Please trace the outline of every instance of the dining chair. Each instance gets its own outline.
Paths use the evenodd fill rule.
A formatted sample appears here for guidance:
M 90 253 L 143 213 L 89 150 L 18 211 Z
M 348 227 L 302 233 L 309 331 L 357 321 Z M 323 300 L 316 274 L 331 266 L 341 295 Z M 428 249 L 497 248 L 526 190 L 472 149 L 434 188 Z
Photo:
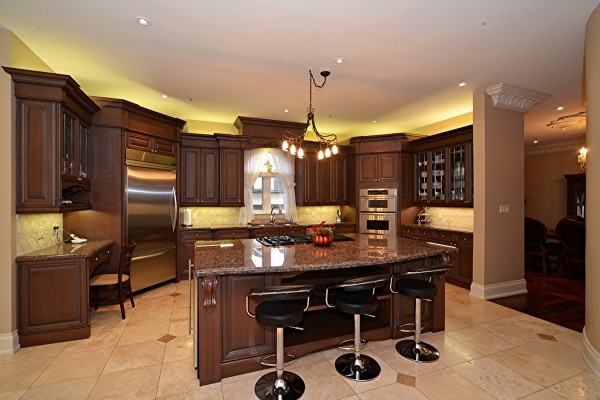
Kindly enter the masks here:
M 547 228 L 541 221 L 526 216 L 524 221 L 525 239 L 525 263 L 529 266 L 541 266 L 542 272 L 546 274 L 550 256 L 551 257 L 556 257 L 560 251 L 555 245 L 547 243 Z
M 565 266 L 572 265 L 582 267 L 585 271 L 585 222 L 581 217 L 567 216 L 559 221 L 556 226 L 556 232 L 559 240 L 562 246 L 561 252 L 559 256 L 559 275 L 563 274 Z

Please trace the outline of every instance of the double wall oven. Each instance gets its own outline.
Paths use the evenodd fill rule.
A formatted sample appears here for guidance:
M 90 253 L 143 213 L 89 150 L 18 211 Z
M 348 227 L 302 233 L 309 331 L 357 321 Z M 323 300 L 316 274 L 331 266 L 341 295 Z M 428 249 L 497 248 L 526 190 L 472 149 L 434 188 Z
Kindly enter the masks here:
M 397 221 L 397 189 L 393 188 L 384 188 L 382 189 L 360 189 L 359 202 L 359 232 L 369 234 L 396 237 Z

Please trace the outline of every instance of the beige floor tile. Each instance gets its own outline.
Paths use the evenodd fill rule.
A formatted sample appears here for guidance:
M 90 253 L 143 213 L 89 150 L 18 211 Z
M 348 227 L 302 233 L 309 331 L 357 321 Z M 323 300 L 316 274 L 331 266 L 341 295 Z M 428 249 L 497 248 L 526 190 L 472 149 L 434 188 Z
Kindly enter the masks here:
M 233 379 L 229 378 L 222 381 L 222 385 L 223 399 L 226 400 L 252 399 L 256 399 L 254 391 L 254 387 L 258 378 L 266 372 L 264 372 L 257 376 L 253 376 L 249 377 L 245 374 L 237 377 L 239 379 Z
M 544 387 L 547 387 L 577 375 L 580 372 L 569 368 L 561 364 L 557 364 L 536 355 L 529 351 L 529 344 L 510 349 L 490 355 L 489 358 L 534 382 L 539 384 Z
M 547 335 L 556 336 L 563 334 L 574 333 L 578 333 L 569 329 L 529 315 L 525 314 L 519 314 L 514 317 L 508 319 L 508 321 L 539 334 L 543 334 Z
M 77 353 L 70 353 L 58 356 L 54 360 L 36 381 L 33 386 L 38 386 L 61 382 L 93 376 L 100 375 L 113 350 L 111 347 L 107 349 L 100 349 Z
M 450 369 L 445 369 L 433 372 L 416 378 L 416 388 L 426 396 L 430 400 L 464 400 L 468 399 L 487 400 L 495 400 L 496 398 L 477 385 L 458 373 Z
M 145 309 L 149 308 L 152 309 L 156 307 L 172 307 L 174 302 L 174 297 L 167 295 L 160 295 L 162 296 L 150 297 L 143 297 L 138 300 L 136 298 L 136 310 L 141 309 Z
M 459 341 L 452 338 L 445 333 L 447 332 L 440 332 L 422 337 L 422 341 L 430 344 L 436 348 L 440 353 L 440 359 L 445 365 L 450 366 L 456 365 L 483 356 L 483 354 L 479 352 Z
M 45 357 L 41 358 L 36 358 L 17 360 L 0 364 L 0 392 L 4 392 L 15 391 L 21 389 L 27 389 L 30 387 L 55 359 L 55 357 Z
M 339 399 L 342 400 L 359 400 L 361 399 L 357 396 L 359 395 L 355 395 L 353 396 L 347 397 L 343 399 Z
M 182 320 L 188 321 L 189 315 L 189 307 L 185 306 L 186 307 L 173 307 L 171 315 L 171 321 Z
M 306 386 L 303 398 L 318 400 L 333 400 L 351 396 L 355 394 L 349 385 L 349 381 L 340 376 L 332 365 L 327 360 L 319 363 L 308 365 L 293 369 L 293 371 L 301 377 L 304 381 Z
M 19 349 L 13 354 L 4 355 L 0 356 L 0 365 L 5 363 L 23 360 L 58 356 L 64 349 L 68 345 L 64 341 L 63 343 L 59 343 L 44 345 L 27 347 Z
M 414 377 L 426 374 L 440 369 L 447 368 L 447 367 L 441 360 L 433 363 L 420 363 L 409 360 L 398 354 L 394 346 L 391 346 L 373 350 L 376 355 L 388 365 L 393 368 L 396 372 Z
M 371 390 L 392 384 L 397 382 L 398 373 L 375 354 L 372 352 L 364 351 L 363 354 L 372 358 L 377 361 L 381 368 L 381 372 L 378 377 L 370 381 L 362 382 L 358 382 L 346 379 L 346 382 L 355 393 L 359 394 Z M 335 371 L 335 360 L 329 360 L 329 362 Z
M 158 341 L 151 341 L 149 342 L 136 343 L 116 347 L 109 359 L 103 371 L 103 374 L 120 371 L 128 369 L 134 369 L 151 365 L 162 364 L 165 350 L 165 344 Z
M 540 339 L 537 332 L 529 327 L 512 318 L 502 319 L 477 325 L 478 328 L 488 333 L 498 337 L 516 346 Z
M 130 326 L 140 324 L 156 322 L 163 321 L 169 321 L 171 317 L 172 306 L 167 306 L 165 307 L 160 307 L 144 308 L 136 309 L 131 318 L 128 324 Z
M 199 382 L 196 376 L 196 370 L 194 369 L 192 360 L 183 360 L 167 363 L 163 363 L 160 378 L 157 395 L 157 397 L 166 397 L 178 394 L 186 393 L 199 390 Z
M 175 361 L 185 360 L 189 360 L 193 359 L 193 339 L 192 335 L 187 335 L 185 336 L 178 337 L 171 341 L 167 343 L 165 349 L 163 362 L 167 363 Z
M 457 291 L 447 292 L 445 298 L 446 300 L 450 300 L 464 305 L 468 305 L 478 303 L 486 301 L 485 300 L 469 294 L 469 292 L 465 290 L 466 291 Z
M 452 308 L 446 310 L 446 315 L 462 320 L 473 325 L 480 324 L 493 321 L 511 317 L 519 314 L 515 311 L 507 308 L 490 302 L 480 302 L 464 306 Z
M 169 334 L 179 337 L 189 335 L 189 322 L 186 320 L 177 320 L 175 321 L 171 320 L 170 323 L 169 330 Z
M 122 345 L 157 340 L 168 333 L 169 327 L 169 321 L 161 321 L 152 323 L 127 326 L 124 331 L 119 340 L 118 345 Z
M 476 327 L 470 327 L 450 332 L 446 332 L 446 336 L 456 340 L 482 354 L 486 355 L 514 347 L 512 344 L 498 337 L 488 333 Z
M 576 350 L 572 347 L 560 342 L 545 340 L 540 340 L 529 343 L 527 346 L 528 351 L 538 356 L 546 359 L 556 364 L 573 369 L 579 372 L 584 372 L 586 368 L 585 368 L 580 351 Z
M 161 400 L 223 400 L 223 393 L 222 388 L 220 383 L 217 383 L 206 386 L 200 387 L 199 390 L 182 394 L 159 398 Z
M 520 398 L 543 389 L 541 386 L 527 379 L 507 368 L 486 357 L 484 357 L 452 367 L 453 370 L 459 373 L 492 395 L 503 400 L 511 400 Z
M 555 385 L 550 388 L 553 392 L 562 396 L 566 399 L 573 400 L 600 400 L 600 378 L 588 373 L 583 373 Z
M 367 392 L 359 394 L 360 400 L 428 400 L 425 396 L 415 388 L 395 383 L 395 384 L 390 385 Z
M 582 333 L 576 331 L 570 330 L 563 334 L 556 335 L 554 336 L 559 343 L 565 344 L 579 351 L 581 350 L 583 337 Z
M 554 392 L 550 389 L 545 389 L 540 391 L 524 397 L 520 399 L 523 400 L 568 400 Z M 570 400 L 574 400 L 572 397 Z
M 325 361 L 327 360 L 321 352 L 316 352 L 318 353 L 314 353 L 302 356 L 298 358 L 292 363 L 285 367 L 287 369 L 296 368 L 307 365 L 311 365 Z
M 92 335 L 87 339 L 77 341 L 69 342 L 64 349 L 61 354 L 73 353 L 93 350 L 107 348 L 111 348 L 115 347 L 125 328 L 125 326 L 115 328 L 92 331 Z
M 174 308 L 189 307 L 190 303 L 190 299 L 188 298 L 187 293 L 185 294 L 181 294 L 181 295 L 174 298 L 174 302 L 173 304 Z
M 100 377 L 88 400 L 138 400 L 155 399 L 162 366 L 158 365 L 151 366 L 105 374 Z
M 64 382 L 30 388 L 20 400 L 86 400 L 91 392 L 98 379 L 98 376 L 94 376 L 90 377 Z
M 165 285 L 164 285 L 153 289 L 146 292 L 141 295 L 141 298 L 145 298 L 158 297 L 167 295 L 175 293 L 177 290 L 178 285 L 174 283 L 170 283 Z
M 445 292 L 446 294 L 455 292 L 464 293 L 469 293 L 469 290 L 449 283 L 446 283 L 445 286 Z
M 446 315 L 445 318 L 445 330 L 446 332 L 465 328 L 473 325 L 469 323 L 459 319 Z
M 463 306 L 464 304 L 458 302 L 453 300 L 450 298 L 446 298 L 444 304 L 445 302 L 445 309 L 448 309 Z
M 0 400 L 17 400 L 21 399 L 22 395 L 28 390 L 26 389 L 23 389 L 19 390 L 2 393 L 0 393 Z
M 126 309 L 126 318 L 124 321 L 121 317 L 120 311 L 114 310 L 110 310 L 106 308 L 99 308 L 97 312 L 92 310 L 90 313 L 90 322 L 92 333 L 93 333 L 97 330 L 102 330 L 115 328 L 120 327 L 125 327 L 131 317 L 132 313 L 131 308 L 128 312 Z

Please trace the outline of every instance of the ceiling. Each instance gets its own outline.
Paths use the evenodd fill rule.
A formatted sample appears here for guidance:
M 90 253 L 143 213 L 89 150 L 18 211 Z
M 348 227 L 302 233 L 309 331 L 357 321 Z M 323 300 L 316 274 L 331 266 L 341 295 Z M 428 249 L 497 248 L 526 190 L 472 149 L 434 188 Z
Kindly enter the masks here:
M 500 82 L 552 95 L 544 103 L 534 106 L 525 118 L 526 145 L 537 138 L 542 144 L 578 139 L 585 133 L 585 127 L 567 128 L 563 124 L 547 127 L 553 120 L 585 110 L 583 58 L 585 23 L 600 0 L 302 0 L 126 0 L 83 1 L 79 0 L 0 0 L 0 24 L 14 33 L 55 72 L 71 75 L 88 95 L 121 98 L 187 121 L 190 129 L 201 133 L 228 132 L 237 116 L 305 122 L 309 93 L 308 69 L 312 69 L 320 83 L 319 71 L 326 69 L 332 72 L 324 88 L 312 90 L 318 131 L 346 136 L 418 131 L 422 127 L 472 112 L 472 94 Z M 143 27 L 135 22 L 138 15 L 150 18 L 151 26 Z M 345 59 L 343 65 L 335 62 L 337 56 Z M 457 86 L 462 80 L 469 83 L 464 87 Z

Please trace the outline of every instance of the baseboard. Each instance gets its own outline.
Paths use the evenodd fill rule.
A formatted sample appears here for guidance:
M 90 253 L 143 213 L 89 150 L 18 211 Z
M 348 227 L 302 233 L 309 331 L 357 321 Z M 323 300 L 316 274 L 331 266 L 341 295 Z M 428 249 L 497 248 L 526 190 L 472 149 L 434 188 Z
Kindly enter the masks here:
M 584 326 L 583 333 L 582 347 L 581 351 L 584 362 L 588 368 L 595 376 L 600 377 L 600 353 L 592 345 L 589 341 L 586 334 L 586 330 Z
M 0 355 L 8 355 L 13 354 L 20 348 L 19 341 L 18 332 L 15 330 L 13 333 L 0 334 Z
M 487 300 L 523 294 L 527 294 L 526 283 L 525 279 L 512 281 L 485 285 L 483 285 L 472 283 L 470 289 L 470 294 L 477 297 Z

